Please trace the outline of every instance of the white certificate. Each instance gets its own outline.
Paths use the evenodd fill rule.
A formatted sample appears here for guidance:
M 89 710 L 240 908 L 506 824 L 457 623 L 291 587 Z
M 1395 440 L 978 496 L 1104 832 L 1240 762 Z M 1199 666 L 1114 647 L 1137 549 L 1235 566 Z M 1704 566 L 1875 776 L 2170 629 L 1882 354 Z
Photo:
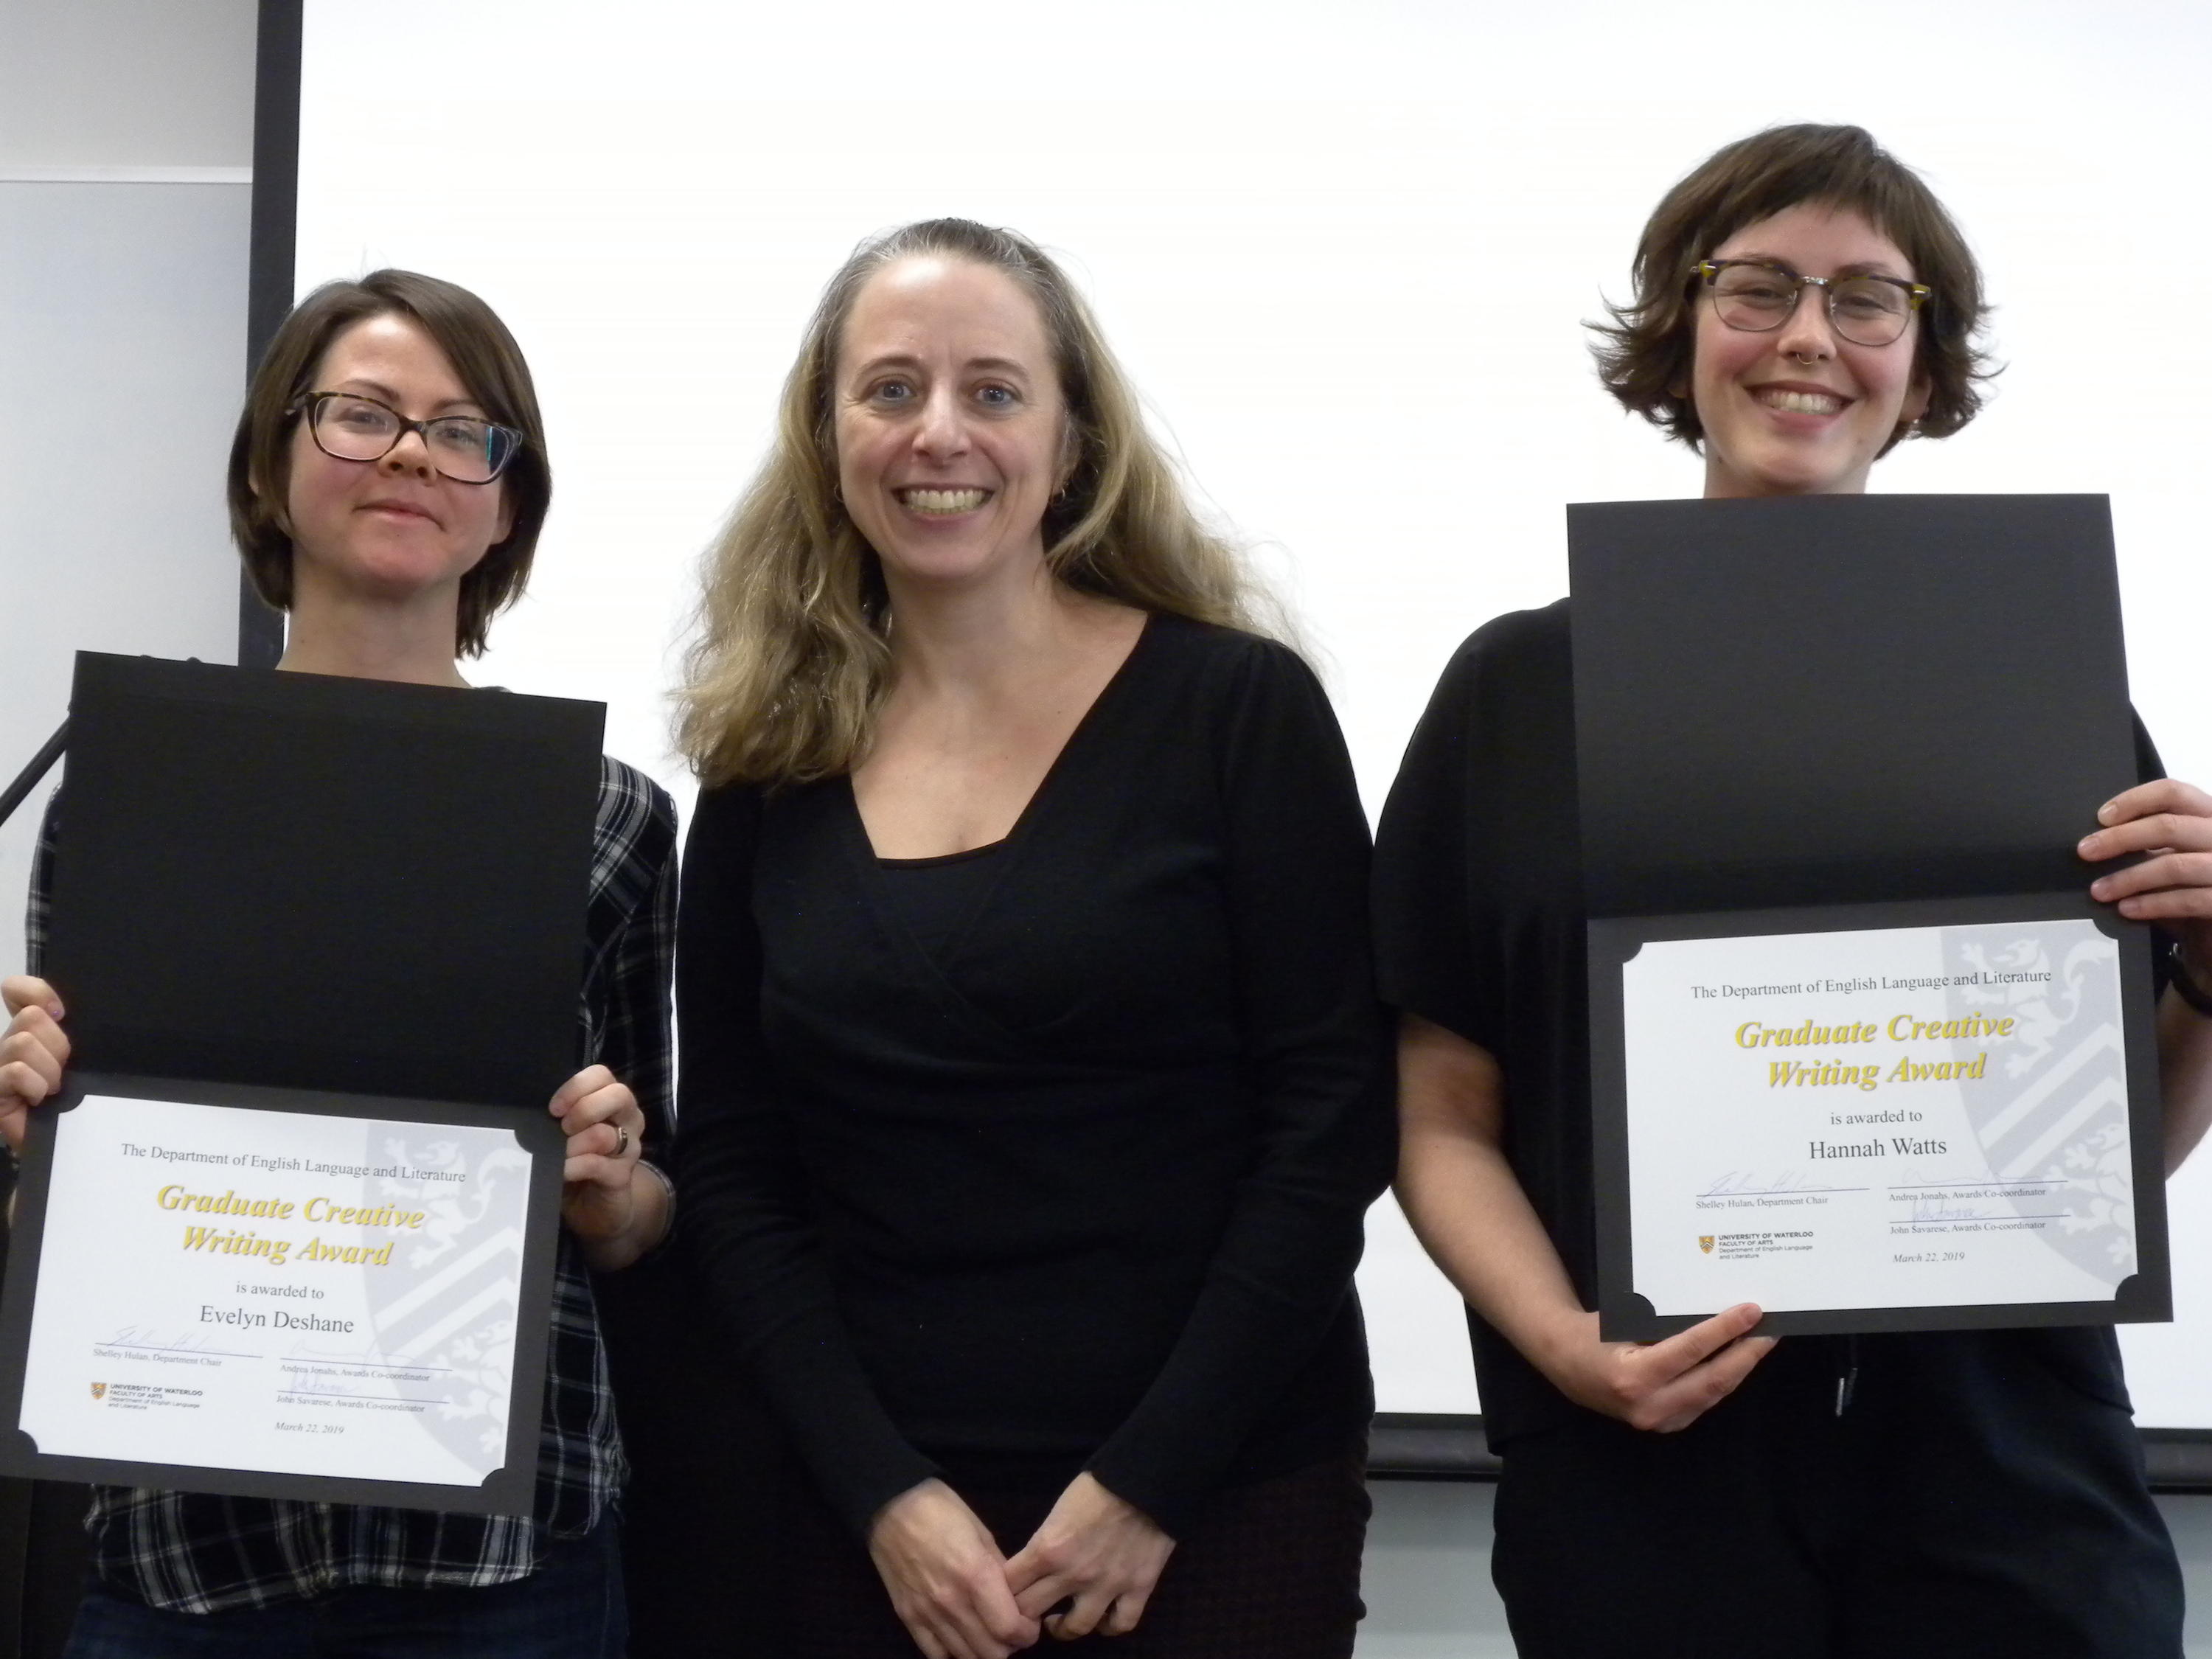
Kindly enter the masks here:
M 2073 1317 L 2136 1318 L 2118 1304 L 2143 1265 L 2136 1203 L 2141 1148 L 2133 1132 L 2119 944 L 2088 920 L 2067 919 L 1645 940 L 1619 969 L 1629 1285 L 1656 1320 L 1674 1326 L 1744 1301 L 1778 1316 L 1808 1310 L 1886 1310 L 1875 1320 L 1832 1319 L 1825 1328 L 1880 1328 L 1931 1322 L 2040 1322 L 2037 1312 L 2067 1308 Z M 1913 1310 L 1945 1310 L 1942 1322 L 1911 1318 Z
M 411 1501 L 439 1507 L 483 1508 L 478 1490 L 537 1439 L 536 1389 L 526 1392 L 525 1421 L 514 1422 L 519 1339 L 532 1379 L 541 1376 L 544 1329 L 521 1330 L 534 1161 L 509 1122 L 416 1121 L 91 1092 L 54 1121 L 15 1425 L 40 1456 L 160 1467 L 137 1485 L 192 1485 L 191 1469 L 223 1472 L 210 1490 L 294 1490 L 252 1483 L 253 1474 L 412 1488 Z M 300 1489 L 345 1497 L 344 1485 Z

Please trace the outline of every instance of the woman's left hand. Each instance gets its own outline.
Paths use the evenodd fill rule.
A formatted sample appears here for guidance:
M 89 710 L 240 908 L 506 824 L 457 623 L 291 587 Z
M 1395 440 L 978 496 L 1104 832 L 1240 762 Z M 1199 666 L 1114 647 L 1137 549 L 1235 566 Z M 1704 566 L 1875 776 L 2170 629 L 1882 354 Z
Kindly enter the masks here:
M 2090 887 L 2092 897 L 2114 904 L 2130 920 L 2155 923 L 2179 938 L 2190 968 L 2212 978 L 2212 796 L 2188 783 L 2165 778 L 2130 788 L 2105 805 L 2097 814 L 2100 828 L 2083 839 L 2077 849 L 2083 859 L 2095 863 L 2134 854 L 2150 854 L 2136 864 L 2100 877 Z
M 633 1093 L 604 1065 L 592 1065 L 569 1079 L 553 1097 L 548 1109 L 560 1121 L 566 1140 L 562 1210 L 564 1220 L 598 1267 L 623 1266 L 655 1243 L 666 1222 L 649 1190 L 659 1183 L 635 1179 L 646 1123 Z
M 1007 1563 L 1007 1581 L 1023 1613 L 1042 1620 L 1047 1632 L 1058 1639 L 1073 1640 L 1097 1631 L 1103 1635 L 1123 1635 L 1135 1629 L 1176 1541 L 1144 1514 L 1085 1472 L 1069 1485 L 1026 1546 Z M 1073 1605 L 1063 1613 L 1047 1616 L 1048 1610 L 1072 1597 Z
M 2081 856 L 2094 862 L 2141 853 L 2141 861 L 2100 877 L 2089 888 L 2093 898 L 2114 904 L 2130 920 L 2154 924 L 2179 939 L 2180 957 L 2175 966 L 2198 987 L 2212 985 L 2212 796 L 2189 784 L 2167 778 L 2130 788 L 2106 804 L 2097 814 L 2101 827 L 2079 843 Z M 2164 1166 L 2169 1175 L 2179 1167 L 2212 1126 L 2212 1023 L 2195 1006 L 2196 1000 L 2170 991 L 2157 1012 L 2163 1113 L 2161 1139 Z

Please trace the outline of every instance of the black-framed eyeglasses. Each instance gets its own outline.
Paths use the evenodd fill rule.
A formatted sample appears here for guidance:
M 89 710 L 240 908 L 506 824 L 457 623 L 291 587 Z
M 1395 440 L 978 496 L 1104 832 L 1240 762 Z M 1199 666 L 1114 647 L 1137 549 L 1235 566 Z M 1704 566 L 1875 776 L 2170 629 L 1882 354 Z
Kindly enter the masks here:
M 525 443 L 521 432 L 474 416 L 442 416 L 420 421 L 410 419 L 377 400 L 349 392 L 316 392 L 304 394 L 287 413 L 306 412 L 310 432 L 318 447 L 336 459 L 368 463 L 383 459 L 410 431 L 419 434 L 436 471 L 455 482 L 483 485 L 496 478 Z
M 1934 295 L 1930 286 L 1899 278 L 1871 274 L 1830 277 L 1806 276 L 1771 261 L 1745 259 L 1700 261 L 1691 271 L 1711 295 L 1717 315 L 1729 328 L 1761 333 L 1780 328 L 1791 315 L 1807 286 L 1825 291 L 1829 324 L 1841 339 L 1866 347 L 1887 346 L 1901 337 L 1912 316 Z

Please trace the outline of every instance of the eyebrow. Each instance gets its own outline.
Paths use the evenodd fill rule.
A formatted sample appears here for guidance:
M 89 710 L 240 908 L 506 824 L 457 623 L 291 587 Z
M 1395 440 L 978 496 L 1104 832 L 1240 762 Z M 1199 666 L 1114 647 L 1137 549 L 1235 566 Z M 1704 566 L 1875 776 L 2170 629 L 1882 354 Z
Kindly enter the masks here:
M 364 376 L 354 376 L 340 381 L 333 390 L 358 390 L 398 409 L 402 400 L 399 393 L 387 386 Z M 457 410 L 466 409 L 482 411 L 484 406 L 477 399 L 465 396 L 433 405 L 432 413 L 435 415 L 450 413 Z
M 1000 357 L 982 357 L 968 360 L 962 367 L 964 373 L 997 373 L 1026 380 L 1032 377 L 1031 368 L 1014 360 Z M 923 366 L 920 359 L 908 353 L 893 353 L 872 359 L 860 366 L 855 372 L 864 374 L 890 368 L 919 368 Z
M 1838 266 L 1831 275 L 1837 276 L 1881 276 L 1904 281 L 1915 281 L 1918 279 L 1905 276 L 1884 261 L 1855 261 Z M 1802 275 L 1796 263 L 1776 254 L 1754 251 L 1726 257 L 1774 264 L 1798 275 Z

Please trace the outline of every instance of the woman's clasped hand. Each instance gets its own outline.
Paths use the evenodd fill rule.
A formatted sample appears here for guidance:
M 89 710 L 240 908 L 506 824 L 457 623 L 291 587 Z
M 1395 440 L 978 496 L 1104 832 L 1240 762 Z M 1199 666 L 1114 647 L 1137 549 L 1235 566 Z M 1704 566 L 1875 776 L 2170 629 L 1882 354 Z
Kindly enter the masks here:
M 1039 1618 L 1023 1612 L 1008 1582 L 1006 1559 L 988 1529 L 950 1486 L 933 1478 L 886 1504 L 870 1531 L 869 1549 L 897 1614 L 928 1659 L 998 1659 L 1036 1643 L 1042 1631 Z
M 1033 1538 L 1009 1561 L 988 1530 L 952 1489 L 937 1479 L 922 1483 L 886 1505 L 871 1531 L 870 1549 L 900 1616 L 929 1659 L 1003 1659 L 1048 1636 L 1069 1641 L 1094 1632 L 1120 1636 L 1135 1629 L 1175 1542 L 1146 1516 L 1085 1474 L 1070 1485 Z
M 1049 1634 L 1070 1640 L 1096 1631 L 1106 1635 L 1123 1635 L 1137 1628 L 1149 1597 L 1176 1545 L 1172 1539 L 1139 1510 L 1115 1496 L 1086 1472 L 1069 1485 L 1035 1534 L 1008 1565 L 1008 1582 L 1024 1611 L 1042 1618 Z

